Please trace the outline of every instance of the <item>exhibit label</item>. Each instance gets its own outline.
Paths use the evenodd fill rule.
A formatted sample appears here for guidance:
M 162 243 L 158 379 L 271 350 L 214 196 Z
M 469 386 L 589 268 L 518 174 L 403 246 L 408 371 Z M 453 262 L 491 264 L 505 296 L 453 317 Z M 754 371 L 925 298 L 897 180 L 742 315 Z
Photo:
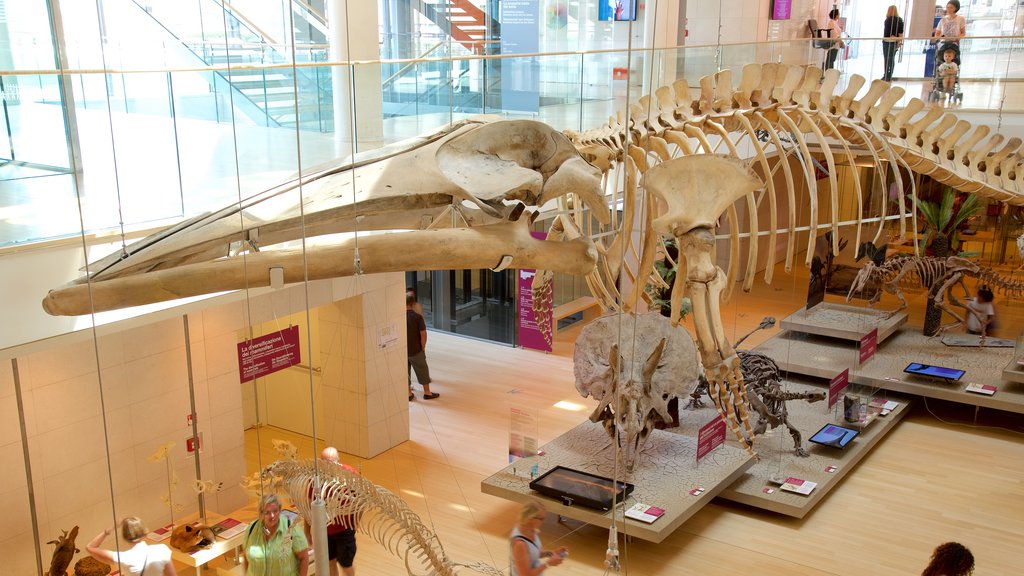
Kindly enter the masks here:
M 844 395 L 849 383 L 849 369 L 845 369 L 845 370 L 832 379 L 829 387 L 828 410 L 831 410 L 842 396 Z
M 509 450 L 509 459 L 510 463 L 522 458 L 536 456 L 538 452 L 537 420 L 537 414 L 532 410 L 520 407 L 512 407 L 510 415 Z
M 724 443 L 726 434 L 726 422 L 720 417 L 715 417 L 714 419 L 703 426 L 699 429 L 696 460 L 699 461 L 705 456 L 716 448 Z
M 539 310 L 535 310 L 535 306 L 532 289 L 533 281 L 537 271 L 530 269 L 519 269 L 517 281 L 517 308 L 518 342 L 521 347 L 548 352 L 552 351 L 551 341 L 553 329 L 552 322 L 552 301 L 539 302 Z M 530 234 L 535 238 L 542 239 L 546 238 L 546 233 L 533 231 Z M 537 323 L 538 314 L 546 316 L 546 322 Z M 541 325 L 546 326 L 547 335 L 541 330 Z
M 876 328 L 859 340 L 859 363 L 862 364 L 871 359 L 876 353 L 878 340 L 878 330 Z
M 240 382 L 247 382 L 300 363 L 300 354 L 298 326 L 291 326 L 283 330 L 238 343 L 238 357 Z

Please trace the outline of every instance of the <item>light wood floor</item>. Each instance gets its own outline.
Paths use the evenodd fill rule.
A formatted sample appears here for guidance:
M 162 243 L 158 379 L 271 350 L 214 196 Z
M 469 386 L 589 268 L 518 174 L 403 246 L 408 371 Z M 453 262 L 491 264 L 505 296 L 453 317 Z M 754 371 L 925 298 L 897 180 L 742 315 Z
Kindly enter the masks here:
M 623 575 L 878 575 L 919 574 L 935 544 L 956 539 L 972 549 L 977 559 L 977 576 L 1012 575 L 1024 573 L 1024 450 L 1022 417 L 982 410 L 974 426 L 974 410 L 920 399 L 910 414 L 807 518 L 796 520 L 725 502 L 713 501 L 660 545 L 634 540 L 622 544 Z M 371 460 L 342 456 L 370 479 L 400 495 L 436 532 L 448 555 L 457 562 L 482 561 L 508 569 L 507 534 L 516 519 L 517 505 L 479 492 L 480 481 L 506 465 L 510 406 L 532 407 L 540 415 L 539 436 L 543 444 L 586 418 L 594 401 L 582 399 L 574 388 L 570 355 L 578 327 L 561 332 L 553 354 L 510 348 L 431 332 L 427 353 L 439 400 L 411 402 L 411 440 Z M 777 275 L 775 286 L 758 285 L 752 294 L 740 295 L 724 311 L 732 334 L 741 334 L 767 314 L 781 318 L 797 307 L 806 285 L 805 272 L 795 276 Z M 608 532 L 569 520 L 561 525 L 551 513 L 542 530 L 546 545 L 567 545 L 572 552 L 568 560 L 548 574 L 601 574 Z M 403 564 L 366 536 L 361 534 L 356 565 L 361 576 L 404 574 Z M 260 443 L 264 459 L 273 459 L 269 438 L 291 438 L 309 458 L 314 452 L 312 442 L 266 428 L 249 432 L 250 459 Z M 1021 304 L 998 302 L 1006 335 L 1019 333 L 1022 322 Z M 553 407 L 559 400 L 579 404 L 580 412 Z M 912 310 L 911 323 L 919 323 L 920 314 Z

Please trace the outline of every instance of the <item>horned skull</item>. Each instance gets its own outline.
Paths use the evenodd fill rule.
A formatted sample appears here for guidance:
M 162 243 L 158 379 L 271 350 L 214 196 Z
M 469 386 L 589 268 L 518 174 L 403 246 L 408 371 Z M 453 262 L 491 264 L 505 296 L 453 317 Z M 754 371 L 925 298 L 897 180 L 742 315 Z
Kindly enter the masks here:
M 669 319 L 659 314 L 615 314 L 603 316 L 583 329 L 577 341 L 574 354 L 574 371 L 577 389 L 583 397 L 594 397 L 599 403 L 590 417 L 591 422 L 602 422 L 607 432 L 617 443 L 624 466 L 630 473 L 653 428 L 656 415 L 669 422 L 668 403 L 671 398 L 684 396 L 696 383 L 700 370 L 696 347 L 688 332 L 683 327 L 674 327 Z

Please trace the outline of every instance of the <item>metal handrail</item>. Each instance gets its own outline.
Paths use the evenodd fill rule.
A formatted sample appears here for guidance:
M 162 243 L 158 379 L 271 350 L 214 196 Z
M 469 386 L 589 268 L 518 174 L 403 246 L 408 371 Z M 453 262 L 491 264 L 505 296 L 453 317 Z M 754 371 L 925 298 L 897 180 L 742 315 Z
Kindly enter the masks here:
M 385 89 L 399 77 L 419 63 L 421 59 L 425 58 L 435 50 L 448 43 L 447 41 L 442 41 L 428 49 L 414 60 L 408 63 L 382 82 L 382 88 Z

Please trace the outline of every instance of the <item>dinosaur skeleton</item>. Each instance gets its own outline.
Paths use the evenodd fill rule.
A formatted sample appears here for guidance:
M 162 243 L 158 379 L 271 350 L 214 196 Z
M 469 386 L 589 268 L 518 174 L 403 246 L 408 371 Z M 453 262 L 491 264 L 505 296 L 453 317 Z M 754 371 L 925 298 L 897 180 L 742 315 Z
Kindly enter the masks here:
M 677 319 L 684 292 L 690 291 L 698 348 L 716 406 L 738 438 L 753 438 L 739 357 L 725 336 L 719 303 L 728 299 L 740 273 L 739 199 L 747 209 L 746 227 L 752 240 L 760 236 L 759 206 L 768 199 L 768 246 L 776 247 L 778 232 L 786 233 L 785 270 L 790 272 L 796 250 L 798 191 L 807 190 L 808 219 L 807 266 L 819 227 L 832 229 L 832 253 L 838 253 L 839 223 L 838 165 L 849 168 L 856 202 L 855 244 L 860 246 L 865 202 L 859 159 L 870 158 L 882 199 L 874 243 L 881 237 L 887 218 L 886 175 L 897 184 L 900 236 L 906 232 L 908 213 L 916 230 L 916 213 L 908 208 L 901 171 L 925 174 L 953 188 L 1015 205 L 1024 205 L 1019 138 L 1007 138 L 971 124 L 914 98 L 900 111 L 893 110 L 905 91 L 876 79 L 858 100 L 865 79 L 852 74 L 843 93 L 836 94 L 839 71 L 771 63 L 746 65 L 735 88 L 729 69 L 701 79 L 695 97 L 686 78 L 657 89 L 597 129 L 563 135 L 538 122 L 477 119 L 454 124 L 428 136 L 362 155 L 341 167 L 307 174 L 215 213 L 193 218 L 88 265 L 86 275 L 44 297 L 43 308 L 54 315 L 77 315 L 218 292 L 270 286 L 270 269 L 281 268 L 287 283 L 375 272 L 479 268 L 535 268 L 537 292 L 551 291 L 551 272 L 584 276 L 593 296 L 606 309 L 624 313 L 638 309 L 648 279 L 653 277 L 659 232 L 677 238 L 681 268 L 672 290 L 672 317 Z M 726 271 L 714 264 L 715 233 L 721 215 L 728 214 L 730 260 Z M 549 201 L 560 208 L 545 241 L 530 237 L 530 226 Z M 742 287 L 750 290 L 758 264 L 758 241 L 749 241 Z M 822 165 L 827 174 L 828 206 L 819 207 L 814 169 Z M 786 229 L 780 229 L 778 187 L 787 195 Z M 764 280 L 771 283 L 774 266 L 767 265 Z M 733 160 L 712 156 L 721 147 Z M 287 245 L 303 239 L 303 250 Z M 751 168 L 737 158 L 752 157 Z
M 768 428 L 774 429 L 784 424 L 793 438 L 795 455 L 806 457 L 810 454 L 802 446 L 802 434 L 789 422 L 786 402 L 792 400 L 804 400 L 812 403 L 825 399 L 825 394 L 820 392 L 789 392 L 781 389 L 782 378 L 781 372 L 776 362 L 766 355 L 749 350 L 737 350 L 747 394 L 752 409 L 758 417 L 752 428 L 755 435 L 762 435 Z M 703 405 L 700 399 L 703 394 L 708 393 L 708 382 L 702 381 L 692 391 L 688 407 L 695 408 Z M 776 322 L 774 317 L 765 317 L 758 327 L 737 340 L 735 346 L 739 346 L 748 337 L 759 330 L 773 327 Z
M 393 554 L 402 558 L 409 574 L 453 576 L 459 568 L 466 568 L 485 574 L 501 576 L 503 571 L 481 563 L 459 564 L 448 558 L 438 538 L 407 505 L 404 501 L 388 490 L 345 468 L 337 463 L 321 460 L 284 460 L 273 463 L 264 470 L 263 476 L 286 493 L 303 518 L 312 518 L 310 494 L 316 494 L 324 501 L 328 522 L 341 521 L 343 517 L 358 517 L 357 530 L 369 536 Z
M 944 258 L 916 256 L 897 256 L 886 260 L 880 267 L 869 260 L 856 275 L 847 296 L 847 301 L 874 283 L 879 283 L 881 287 L 869 301 L 869 305 L 875 305 L 885 292 L 895 295 L 901 303 L 899 307 L 888 314 L 893 315 L 909 306 L 900 286 L 907 277 L 916 277 L 920 285 L 928 289 L 938 286 L 932 298 L 938 307 L 953 316 L 957 320 L 939 328 L 939 334 L 961 325 L 966 320 L 945 302 L 948 297 L 950 304 L 963 308 L 978 319 L 983 328 L 983 338 L 987 321 L 960 301 L 953 292 L 953 287 L 959 283 L 965 294 L 970 294 L 964 281 L 965 277 L 976 278 L 980 284 L 989 285 L 996 292 L 1012 298 L 1024 298 L 1024 282 L 1006 278 L 996 271 L 965 258 L 954 256 Z

